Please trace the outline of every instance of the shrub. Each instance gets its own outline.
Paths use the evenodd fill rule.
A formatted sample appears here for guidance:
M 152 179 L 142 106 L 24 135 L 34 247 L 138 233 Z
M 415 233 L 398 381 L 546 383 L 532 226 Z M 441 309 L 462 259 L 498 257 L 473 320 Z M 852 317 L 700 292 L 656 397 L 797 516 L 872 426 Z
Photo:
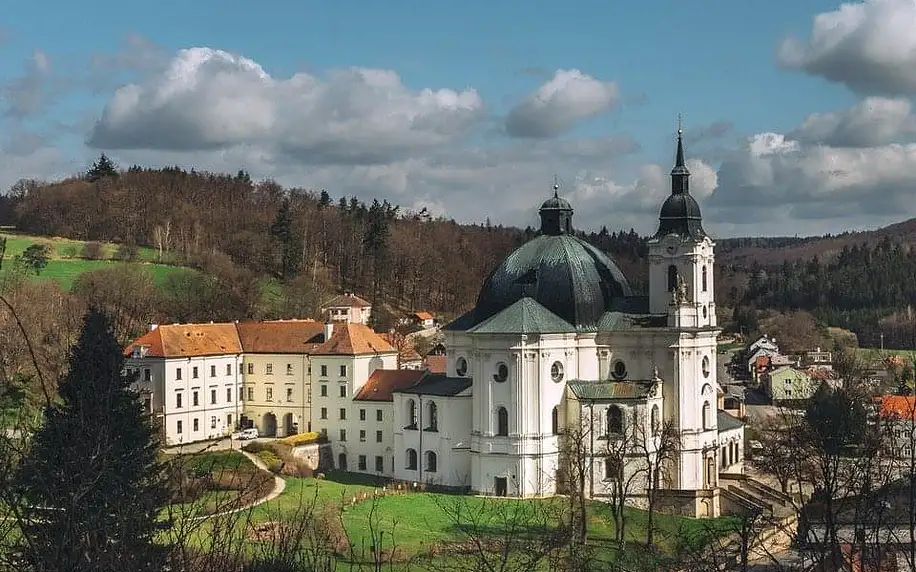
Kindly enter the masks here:
M 114 259 L 127 262 L 134 261 L 138 255 L 138 247 L 134 244 L 125 243 L 120 245 L 119 246 L 114 255 Z
M 253 441 L 246 444 L 241 448 L 245 451 L 253 454 L 257 454 L 263 451 L 271 451 L 272 449 L 269 444 L 264 442 Z
M 277 454 L 271 450 L 263 450 L 256 454 L 258 458 L 264 463 L 268 470 L 276 474 L 282 470 L 283 462 Z
M 279 443 L 292 447 L 318 442 L 321 438 L 321 434 L 317 432 L 307 432 L 289 436 L 279 440 Z
M 73 259 L 77 257 L 79 251 L 76 245 L 70 244 L 62 248 L 62 257 L 68 259 Z
M 103 250 L 103 246 L 100 242 L 94 241 L 84 243 L 82 253 L 83 258 L 90 260 L 98 260 L 102 259 Z

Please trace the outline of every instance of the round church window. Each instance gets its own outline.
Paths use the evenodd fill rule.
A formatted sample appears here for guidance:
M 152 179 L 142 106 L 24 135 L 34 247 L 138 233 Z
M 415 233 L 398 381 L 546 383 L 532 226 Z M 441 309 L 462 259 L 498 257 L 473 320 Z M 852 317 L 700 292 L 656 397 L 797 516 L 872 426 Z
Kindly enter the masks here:
M 509 373 L 508 367 L 504 362 L 499 362 L 496 367 L 496 371 L 493 376 L 494 381 L 499 382 L 504 382 L 507 380 Z
M 460 357 L 456 362 L 456 372 L 458 376 L 463 377 L 467 374 L 468 370 L 468 364 L 466 358 Z
M 627 374 L 627 370 L 626 366 L 624 362 L 619 360 L 614 363 L 612 374 L 612 377 L 617 380 L 622 380 L 626 378 Z
M 564 371 L 562 363 L 557 361 L 552 364 L 551 369 L 551 378 L 554 382 L 558 383 L 562 381 L 564 377 Z
M 702 360 L 702 372 L 704 377 L 709 377 L 710 373 L 710 361 L 708 356 L 704 356 Z

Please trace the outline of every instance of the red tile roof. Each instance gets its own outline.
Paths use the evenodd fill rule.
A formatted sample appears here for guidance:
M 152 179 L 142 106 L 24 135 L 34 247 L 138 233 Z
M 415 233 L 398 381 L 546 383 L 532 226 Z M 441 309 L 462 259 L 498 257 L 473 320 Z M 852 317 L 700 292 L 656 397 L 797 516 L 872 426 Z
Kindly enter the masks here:
M 334 307 L 357 307 L 359 308 L 372 306 L 369 302 L 360 297 L 350 293 L 344 293 L 321 305 L 322 309 Z
M 906 396 L 888 395 L 880 397 L 880 415 L 886 419 L 916 419 L 916 397 L 912 396 Z
M 445 374 L 447 369 L 447 356 L 443 355 L 427 355 L 424 359 L 424 365 L 431 373 L 438 374 Z
M 392 395 L 395 390 L 401 390 L 410 388 L 420 382 L 427 372 L 420 370 L 393 370 L 377 369 L 372 373 L 367 381 L 354 398 L 355 401 L 393 401 Z
M 418 319 L 423 321 L 427 320 L 431 320 L 435 318 L 434 317 L 431 313 L 423 311 L 421 312 L 417 312 L 413 315 Z
M 396 353 L 397 351 L 377 333 L 367 326 L 361 324 L 345 323 L 336 323 L 333 328 L 331 338 L 314 349 L 311 355 L 358 355 L 382 353 Z
M 148 346 L 146 356 L 153 357 L 173 358 L 180 357 L 193 357 L 242 353 L 242 346 L 234 323 L 219 323 L 217 324 L 184 324 L 162 325 L 138 338 L 124 350 L 124 356 L 131 356 L 134 346 Z
M 298 354 L 308 354 L 324 341 L 324 323 L 313 320 L 275 320 L 277 321 L 243 322 L 238 324 L 238 334 L 244 351 L 251 353 Z

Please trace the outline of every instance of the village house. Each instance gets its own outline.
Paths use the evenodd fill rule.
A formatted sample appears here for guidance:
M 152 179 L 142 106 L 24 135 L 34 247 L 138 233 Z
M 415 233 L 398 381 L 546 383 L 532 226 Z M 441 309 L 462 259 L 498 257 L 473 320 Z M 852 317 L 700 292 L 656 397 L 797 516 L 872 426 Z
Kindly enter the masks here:
M 415 312 L 415 313 L 411 316 L 415 325 L 424 329 L 435 327 L 436 323 L 436 319 L 434 315 L 428 312 L 424 311 Z
M 243 385 L 239 399 L 244 403 L 244 412 L 240 420 L 240 428 L 257 427 L 260 435 L 281 437 L 311 430 L 310 391 L 310 353 L 324 341 L 325 324 L 312 320 L 280 320 L 278 321 L 244 322 L 238 324 L 237 328 L 243 351 L 242 372 Z
M 150 331 L 137 339 L 125 350 L 126 370 L 138 372 L 138 388 L 149 396 L 149 410 L 159 422 L 166 444 L 173 445 L 218 438 L 228 435 L 235 427 L 242 413 L 240 401 L 241 378 L 239 369 L 243 351 L 235 324 L 187 324 L 153 325 Z
M 325 320 L 329 322 L 341 322 L 367 325 L 370 319 L 372 307 L 370 303 L 364 299 L 349 292 L 341 294 L 321 305 L 320 310 Z
M 809 399 L 815 392 L 820 384 L 814 379 L 808 371 L 788 365 L 784 365 L 770 370 L 761 375 L 761 387 L 774 403 L 804 400 Z

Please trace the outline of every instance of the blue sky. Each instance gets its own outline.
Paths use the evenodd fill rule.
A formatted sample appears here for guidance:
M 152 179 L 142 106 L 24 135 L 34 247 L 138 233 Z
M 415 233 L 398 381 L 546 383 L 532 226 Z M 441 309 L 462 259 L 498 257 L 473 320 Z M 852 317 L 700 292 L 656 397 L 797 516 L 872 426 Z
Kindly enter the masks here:
M 0 22 L 0 102 L 6 108 L 0 181 L 5 187 L 21 177 L 51 178 L 77 171 L 104 149 L 120 163 L 177 164 L 232 171 L 243 168 L 286 184 L 369 198 L 384 197 L 410 208 L 425 206 L 463 221 L 490 218 L 510 224 L 531 224 L 537 202 L 557 173 L 578 212 L 579 226 L 652 230 L 670 167 L 677 113 L 684 113 L 696 193 L 712 232 L 722 236 L 754 234 L 807 234 L 875 226 L 916 215 L 908 203 L 916 128 L 910 109 L 916 40 L 889 40 L 900 21 L 916 23 L 913 0 L 875 0 L 847 5 L 819 0 L 700 4 L 672 0 L 496 3 L 490 2 L 378 1 L 225 3 L 215 1 L 130 3 L 108 1 L 16 3 L 0 0 L 6 19 Z M 340 71 L 356 68 L 393 72 L 399 80 L 354 78 Z M 878 65 L 883 73 L 862 74 Z

